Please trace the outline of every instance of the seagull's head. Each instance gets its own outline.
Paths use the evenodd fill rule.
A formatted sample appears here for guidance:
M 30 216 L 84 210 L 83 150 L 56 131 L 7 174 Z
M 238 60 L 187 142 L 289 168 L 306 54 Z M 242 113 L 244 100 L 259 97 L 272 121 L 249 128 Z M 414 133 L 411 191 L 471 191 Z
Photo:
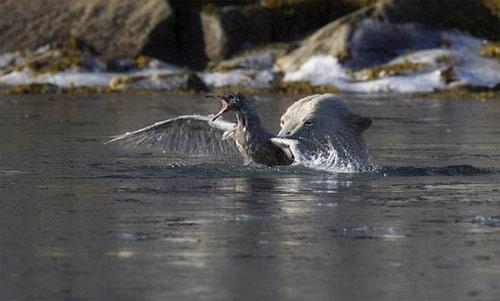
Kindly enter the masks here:
M 212 121 L 216 120 L 220 116 L 229 111 L 244 110 L 247 105 L 249 101 L 243 94 L 239 93 L 225 93 L 214 96 L 210 95 L 206 97 L 213 97 L 217 98 L 221 101 L 222 105 L 221 109 L 212 119 Z

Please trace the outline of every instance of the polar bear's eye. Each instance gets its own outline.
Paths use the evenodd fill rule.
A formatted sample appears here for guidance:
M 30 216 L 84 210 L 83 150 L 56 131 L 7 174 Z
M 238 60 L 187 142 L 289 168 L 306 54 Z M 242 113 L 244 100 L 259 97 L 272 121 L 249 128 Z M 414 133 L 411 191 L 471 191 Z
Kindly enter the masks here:
M 312 125 L 313 123 L 313 121 L 311 120 L 307 120 L 307 122 L 306 120 L 304 124 L 307 125 Z

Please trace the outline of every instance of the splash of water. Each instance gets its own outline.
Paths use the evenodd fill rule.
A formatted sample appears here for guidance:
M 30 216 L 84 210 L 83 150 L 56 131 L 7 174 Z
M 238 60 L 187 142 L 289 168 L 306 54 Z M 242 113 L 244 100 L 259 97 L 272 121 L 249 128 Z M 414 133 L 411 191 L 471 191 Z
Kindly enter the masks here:
M 475 224 L 481 225 L 498 228 L 500 227 L 500 216 L 484 216 L 478 215 L 473 218 L 471 222 Z
M 327 138 L 327 143 L 321 143 L 317 140 L 311 141 L 315 146 L 315 151 L 303 151 L 303 155 L 297 163 L 309 168 L 335 173 L 350 173 L 371 172 L 375 171 L 379 168 L 369 160 L 365 160 L 351 153 L 347 149 L 337 146 L 337 150 L 330 138 Z

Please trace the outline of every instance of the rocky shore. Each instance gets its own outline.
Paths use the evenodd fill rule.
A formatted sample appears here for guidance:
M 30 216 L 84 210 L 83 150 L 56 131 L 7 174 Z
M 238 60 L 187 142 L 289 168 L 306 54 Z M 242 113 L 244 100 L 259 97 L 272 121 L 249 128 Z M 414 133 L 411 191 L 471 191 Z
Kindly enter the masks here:
M 6 90 L 19 93 L 45 93 L 77 90 L 107 92 L 130 90 L 150 90 L 174 92 L 198 92 L 220 89 L 293 92 L 334 91 L 353 93 L 413 93 L 458 90 L 498 91 L 500 87 L 500 4 L 494 0 L 467 0 L 461 1 L 433 0 L 314 0 L 209 1 L 121 0 L 100 1 L 96 0 L 54 1 L 5 0 L 1 5 L 0 83 Z

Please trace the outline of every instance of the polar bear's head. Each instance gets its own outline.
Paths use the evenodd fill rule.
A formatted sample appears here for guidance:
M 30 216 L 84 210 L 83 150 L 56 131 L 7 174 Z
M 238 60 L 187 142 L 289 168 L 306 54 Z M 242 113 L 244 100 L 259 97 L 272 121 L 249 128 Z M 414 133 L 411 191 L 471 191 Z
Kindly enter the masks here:
M 353 112 L 345 105 L 341 99 L 331 94 L 326 94 L 322 95 L 314 95 L 303 98 L 292 104 L 281 118 L 281 129 L 278 136 L 282 137 L 305 138 L 311 138 L 312 135 L 319 139 L 325 136 L 329 136 L 343 133 L 352 135 L 353 138 L 358 136 L 371 125 L 371 119 L 367 117 L 363 117 Z
M 335 148 L 341 158 L 359 162 L 368 162 L 368 158 L 362 134 L 371 124 L 372 120 L 367 117 L 363 117 L 353 112 L 345 105 L 341 99 L 331 94 L 309 96 L 301 99 L 288 108 L 281 118 L 281 129 L 277 137 L 294 139 L 298 140 L 302 144 L 302 148 L 314 153 L 320 147 L 327 145 Z

